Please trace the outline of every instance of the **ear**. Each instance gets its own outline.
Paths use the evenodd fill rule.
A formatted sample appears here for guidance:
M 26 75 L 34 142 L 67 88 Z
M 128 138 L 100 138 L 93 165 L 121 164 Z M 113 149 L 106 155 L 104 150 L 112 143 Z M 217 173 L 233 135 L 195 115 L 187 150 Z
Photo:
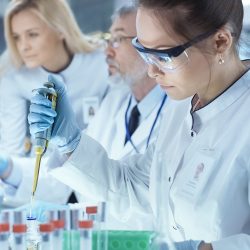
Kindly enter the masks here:
M 219 54 L 223 54 L 231 48 L 233 43 L 233 38 L 230 30 L 226 28 L 221 28 L 223 29 L 218 30 L 214 36 L 214 47 L 215 51 Z

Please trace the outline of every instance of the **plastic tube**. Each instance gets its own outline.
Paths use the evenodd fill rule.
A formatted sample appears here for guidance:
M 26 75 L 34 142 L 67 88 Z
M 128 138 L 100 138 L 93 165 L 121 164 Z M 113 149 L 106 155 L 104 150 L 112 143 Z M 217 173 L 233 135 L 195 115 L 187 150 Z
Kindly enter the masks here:
M 41 245 L 43 250 L 54 250 L 53 245 L 53 227 L 52 223 L 48 223 L 44 224 L 40 224 L 39 226 L 41 237 Z M 55 248 L 58 249 L 60 248 Z
M 26 234 L 27 228 L 26 224 L 14 224 L 13 227 L 13 244 L 12 246 L 13 250 L 25 250 L 26 248 Z
M 93 221 L 89 220 L 81 220 L 83 221 L 79 221 L 80 240 L 80 250 L 92 250 L 92 237 Z
M 27 226 L 26 243 L 26 249 L 29 250 L 40 250 L 41 242 L 41 237 L 38 228 L 38 224 L 36 218 L 32 217 L 27 217 Z
M 1 250 L 8 250 L 9 248 L 9 241 L 8 243 L 9 233 L 10 227 L 8 223 L 3 223 L 1 224 L 0 225 L 0 242 Z
M 50 222 L 52 223 L 54 228 L 53 235 L 53 247 L 54 245 L 53 249 L 62 249 L 63 247 L 63 236 L 64 226 L 65 224 L 63 220 L 54 220 Z

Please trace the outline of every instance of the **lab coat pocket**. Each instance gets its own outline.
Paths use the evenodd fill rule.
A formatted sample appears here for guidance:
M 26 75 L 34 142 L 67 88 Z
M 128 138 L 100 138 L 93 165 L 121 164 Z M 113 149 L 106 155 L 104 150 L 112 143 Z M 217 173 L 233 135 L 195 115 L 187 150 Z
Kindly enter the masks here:
M 215 150 L 207 149 L 204 148 L 193 154 L 192 158 L 186 157 L 183 163 L 182 167 L 176 177 L 176 185 L 173 185 L 173 191 L 179 199 L 184 199 L 188 201 L 193 205 L 201 199 L 205 198 L 209 192 L 209 188 L 213 179 L 213 175 L 216 171 L 216 164 L 218 157 L 217 153 L 215 153 Z

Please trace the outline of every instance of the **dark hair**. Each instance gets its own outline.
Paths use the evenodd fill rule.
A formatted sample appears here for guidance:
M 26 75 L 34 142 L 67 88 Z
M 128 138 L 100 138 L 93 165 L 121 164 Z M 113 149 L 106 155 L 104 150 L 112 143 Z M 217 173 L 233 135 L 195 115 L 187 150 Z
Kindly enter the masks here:
M 238 42 L 241 32 L 242 28 L 243 16 L 243 5 L 241 0 L 139 0 L 139 7 L 143 7 L 149 9 L 151 9 L 156 18 L 164 24 L 164 20 L 168 20 L 171 24 L 174 31 L 185 38 L 190 39 L 200 34 L 207 32 L 216 31 L 225 25 L 228 24 L 236 42 Z

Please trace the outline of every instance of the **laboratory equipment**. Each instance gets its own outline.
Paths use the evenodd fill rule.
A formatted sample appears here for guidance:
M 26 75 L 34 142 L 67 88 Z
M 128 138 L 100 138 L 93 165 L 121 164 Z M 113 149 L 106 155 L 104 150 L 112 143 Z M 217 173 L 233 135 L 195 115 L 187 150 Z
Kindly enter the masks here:
M 98 205 L 98 216 L 99 224 L 97 238 L 97 250 L 108 250 L 108 231 L 106 230 L 107 210 L 107 203 L 105 202 L 100 202 Z
M 66 229 L 63 233 L 63 250 L 72 250 L 72 249 L 76 250 L 80 250 L 80 234 L 78 228 L 78 223 L 81 210 L 79 209 L 73 208 L 75 209 L 70 209 L 66 210 Z
M 94 225 L 93 228 L 97 233 L 97 250 L 107 250 L 108 248 L 108 240 L 107 231 L 105 227 L 107 212 L 107 203 L 105 202 L 101 202 L 97 205 L 99 206 L 90 206 L 86 207 L 86 212 L 88 220 L 92 220 Z
M 78 228 L 78 224 L 80 213 L 80 209 L 70 209 L 70 224 L 71 222 L 70 229 L 70 235 L 71 249 L 78 250 L 80 250 L 80 234 Z
M 31 202 L 34 198 L 37 186 L 40 168 L 41 160 L 42 156 L 43 156 L 47 149 L 51 134 L 52 130 L 52 126 L 46 130 L 41 132 L 37 132 L 35 135 L 35 150 L 36 160 L 35 164 L 34 177 L 32 189 L 32 196 Z M 52 102 L 52 109 L 54 109 L 55 111 L 56 106 L 57 94 L 54 88 L 54 84 L 52 82 L 49 82 L 45 83 L 43 88 L 34 91 L 37 91 Z
M 9 233 L 10 227 L 8 223 L 1 223 L 0 226 L 0 242 L 1 250 L 8 250 L 9 248 L 9 241 L 8 243 Z
M 12 249 L 15 250 L 25 250 L 26 248 L 26 234 L 27 228 L 25 224 L 14 224 L 13 227 L 13 231 L 12 229 L 13 234 L 13 238 Z
M 78 222 L 80 223 L 78 224 L 80 233 L 80 250 L 92 250 L 92 237 L 93 221 L 89 220 L 83 220 Z
M 39 226 L 41 237 L 41 249 L 44 250 L 54 250 L 53 245 L 53 228 L 54 230 L 52 223 L 43 223 L 45 224 L 40 224 Z M 59 250 L 59 248 L 58 247 L 54 248 Z
M 94 223 L 98 221 L 98 207 L 96 206 L 87 206 L 85 210 L 86 212 L 87 218 L 88 220 L 92 220 Z
M 64 221 L 62 220 L 55 220 L 50 222 L 52 223 L 54 228 L 53 235 L 53 247 L 54 245 L 53 249 L 62 249 L 63 243 L 63 237 L 64 225 Z
M 8 240 L 10 233 L 10 211 L 8 210 L 2 210 L 0 213 L 0 249 L 3 250 L 8 250 L 9 245 Z
M 65 210 L 60 210 L 58 211 L 50 211 L 50 224 L 51 222 L 54 228 L 53 235 L 53 249 L 63 250 L 63 234 L 65 226 Z M 67 247 L 70 248 L 70 247 L 71 246 Z
M 108 249 L 111 250 L 151 250 L 151 248 L 150 248 L 152 240 L 155 236 L 155 232 L 151 231 L 139 231 L 113 230 L 109 230 L 107 231 L 108 241 Z M 97 242 L 98 233 L 97 231 L 93 231 L 92 240 L 92 250 L 96 250 L 98 249 Z
M 26 212 L 24 211 L 14 211 L 13 218 L 12 234 L 11 241 L 12 239 L 11 246 L 12 248 L 10 249 L 17 250 L 25 250 L 26 248 L 26 233 L 27 229 L 26 222 Z
M 27 226 L 26 243 L 26 249 L 29 250 L 41 250 L 41 237 L 38 226 L 38 223 L 35 217 L 27 217 Z

